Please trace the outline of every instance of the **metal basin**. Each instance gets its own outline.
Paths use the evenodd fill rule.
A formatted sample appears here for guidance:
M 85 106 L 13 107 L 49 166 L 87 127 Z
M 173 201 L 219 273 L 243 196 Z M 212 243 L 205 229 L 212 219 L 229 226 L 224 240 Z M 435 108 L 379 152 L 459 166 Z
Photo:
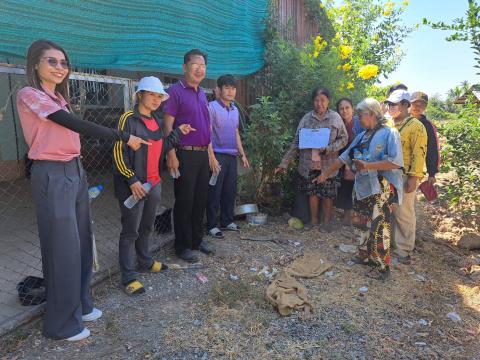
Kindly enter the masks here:
M 242 204 L 244 205 L 239 205 L 235 207 L 234 214 L 236 216 L 244 215 L 248 214 L 257 213 L 259 212 L 258 206 L 255 204 Z

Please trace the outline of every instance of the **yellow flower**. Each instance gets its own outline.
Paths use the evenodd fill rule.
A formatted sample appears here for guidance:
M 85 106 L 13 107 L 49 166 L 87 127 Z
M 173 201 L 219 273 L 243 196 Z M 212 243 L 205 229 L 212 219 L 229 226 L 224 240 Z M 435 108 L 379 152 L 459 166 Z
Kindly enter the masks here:
M 383 14 L 385 16 L 389 16 L 393 11 L 393 7 L 394 9 L 395 3 L 392 1 L 385 3 Z
M 363 79 L 366 80 L 367 80 L 378 75 L 378 73 L 379 69 L 377 65 L 372 64 L 368 64 L 361 67 L 360 68 L 358 72 L 358 76 Z
M 348 58 L 348 57 L 351 53 L 352 52 L 352 48 L 350 46 L 346 45 L 341 45 L 339 46 L 341 58 L 344 59 Z
M 354 88 L 354 84 L 352 82 L 348 82 L 347 85 L 347 89 L 353 89 Z
M 319 4 L 320 8 L 322 8 L 322 9 L 326 6 L 322 3 Z
M 315 58 L 317 58 L 322 50 L 327 46 L 327 42 L 324 40 L 322 38 L 319 34 L 313 41 L 314 51 L 312 55 Z
M 342 65 L 338 65 L 337 68 L 337 70 L 341 70 L 342 69 Z
M 342 66 L 343 71 L 347 72 L 347 71 L 351 70 L 352 67 L 350 63 L 347 63 Z
M 405 8 L 406 7 L 409 5 L 409 1 L 408 0 L 404 0 L 402 4 Z

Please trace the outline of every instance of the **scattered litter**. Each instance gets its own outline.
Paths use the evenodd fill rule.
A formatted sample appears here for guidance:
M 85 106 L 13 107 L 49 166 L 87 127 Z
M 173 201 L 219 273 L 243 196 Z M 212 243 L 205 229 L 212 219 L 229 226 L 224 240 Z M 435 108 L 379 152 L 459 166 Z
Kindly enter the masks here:
M 334 275 L 334 271 L 332 270 L 333 271 L 329 271 L 325 272 L 325 276 L 328 277 L 333 277 Z
M 461 317 L 456 313 L 454 312 L 450 312 L 447 314 L 447 318 L 448 318 L 453 321 L 455 322 L 459 322 L 461 321 Z
M 132 349 L 132 347 L 133 347 L 131 343 L 128 342 L 124 344 L 125 347 L 128 351 Z
M 193 321 L 195 322 L 193 322 L 195 326 L 200 326 L 201 325 L 201 321 L 197 319 L 195 320 Z
M 414 324 L 415 323 L 410 322 L 412 321 L 405 320 L 404 323 L 405 326 L 409 328 L 412 328 Z
M 258 269 L 255 267 L 251 267 L 250 270 L 252 272 L 256 272 Z
M 427 281 L 426 277 L 420 274 L 416 274 L 415 276 L 415 280 L 423 282 L 426 282 Z
M 172 270 L 177 270 L 192 269 L 196 269 L 203 268 L 204 266 L 202 263 L 198 262 L 196 263 L 189 264 L 185 265 L 181 265 L 176 263 L 173 263 L 167 264 L 169 269 Z
M 344 244 L 343 243 L 339 245 L 339 250 L 345 253 L 351 253 L 353 254 L 357 252 L 357 246 L 354 245 Z
M 418 332 L 417 331 L 416 336 L 422 337 L 426 337 L 430 334 L 427 332 Z
M 347 260 L 347 265 L 350 266 L 356 265 L 354 264 L 356 263 L 350 260 L 348 262 Z
M 290 244 L 294 245 L 292 246 L 297 246 L 301 245 L 301 243 L 297 241 L 288 240 Z
M 358 289 L 361 294 L 367 293 L 368 291 L 368 287 L 364 286 L 365 287 L 362 287 Z
M 203 284 L 207 283 L 208 281 L 208 279 L 204 274 L 200 273 L 196 272 L 198 273 L 195 273 L 196 278 Z
M 251 225 L 257 226 L 260 225 L 265 225 L 267 222 L 267 214 L 261 213 L 257 213 L 253 214 L 247 214 L 247 215 L 246 219 L 248 224 Z
M 301 220 L 295 217 L 293 217 L 288 220 L 288 225 L 292 228 L 298 230 L 300 230 L 304 228 L 304 225 Z
M 429 325 L 428 321 L 424 319 L 421 319 L 418 321 L 420 325 L 424 326 L 428 326 Z
M 227 269 L 223 267 L 222 267 L 219 269 L 225 272 Z
M 263 276 L 268 279 L 271 279 L 274 275 L 278 273 L 278 269 L 274 267 L 270 270 L 271 269 L 267 266 L 264 266 L 257 275 L 261 277 Z
M 230 279 L 235 281 L 240 279 L 239 278 L 237 275 L 231 274 L 229 276 Z
M 468 334 L 474 337 L 478 336 L 477 335 L 477 331 L 473 329 L 468 329 L 467 332 Z
M 148 287 L 148 290 L 151 290 L 149 291 L 153 290 L 153 287 L 149 286 L 151 287 Z
M 427 345 L 425 342 L 415 342 L 415 345 L 421 347 L 423 347 Z

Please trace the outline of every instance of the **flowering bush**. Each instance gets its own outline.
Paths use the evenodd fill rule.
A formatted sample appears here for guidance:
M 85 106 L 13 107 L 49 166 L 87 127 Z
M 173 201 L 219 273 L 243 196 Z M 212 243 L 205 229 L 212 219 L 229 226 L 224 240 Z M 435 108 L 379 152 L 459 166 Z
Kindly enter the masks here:
M 369 64 L 367 65 L 361 66 L 358 71 L 358 76 L 363 79 L 366 80 L 370 79 L 377 76 L 378 74 L 379 69 L 377 65 Z
M 258 103 L 251 108 L 250 123 L 247 127 L 245 145 L 250 156 L 253 170 L 248 179 L 244 178 L 244 182 L 250 181 L 250 188 L 256 190 L 252 200 L 267 203 L 275 202 L 282 197 L 268 192 L 269 184 L 279 180 L 274 178 L 274 171 L 288 147 L 299 121 L 304 114 L 312 109 L 310 94 L 315 87 L 321 86 L 330 90 L 332 98 L 330 104 L 332 108 L 339 98 L 349 96 L 355 103 L 365 97 L 367 89 L 376 81 L 379 75 L 385 75 L 393 71 L 402 56 L 395 53 L 395 49 L 403 40 L 408 29 L 402 25 L 399 18 L 403 8 L 393 7 L 387 18 L 383 13 L 384 6 L 376 0 L 344 0 L 342 6 L 336 7 L 332 1 L 304 0 L 306 7 L 312 12 L 311 17 L 319 22 L 320 34 L 316 35 L 310 42 L 300 47 L 284 39 L 276 28 L 277 21 L 271 17 L 267 26 L 266 36 L 265 69 L 258 78 L 258 82 L 267 97 L 260 98 Z M 286 176 L 282 179 L 283 197 L 284 201 L 289 202 L 287 189 L 292 190 L 291 176 Z

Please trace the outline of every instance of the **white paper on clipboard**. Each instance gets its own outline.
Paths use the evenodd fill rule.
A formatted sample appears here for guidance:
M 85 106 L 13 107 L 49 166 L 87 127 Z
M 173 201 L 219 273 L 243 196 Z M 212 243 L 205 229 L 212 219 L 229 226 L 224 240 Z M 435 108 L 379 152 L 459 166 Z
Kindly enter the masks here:
M 328 128 L 310 129 L 304 128 L 300 129 L 299 138 L 299 149 L 318 149 L 327 147 L 329 142 L 330 133 L 330 129 Z

